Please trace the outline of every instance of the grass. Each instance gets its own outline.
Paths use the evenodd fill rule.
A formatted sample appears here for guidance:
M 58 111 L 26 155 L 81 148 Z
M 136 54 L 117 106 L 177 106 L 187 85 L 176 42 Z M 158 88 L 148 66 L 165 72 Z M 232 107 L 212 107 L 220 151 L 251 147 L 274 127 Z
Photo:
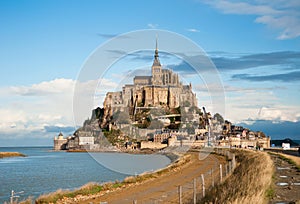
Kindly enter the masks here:
M 18 203 L 21 204 L 32 204 L 33 203 L 32 200 L 33 198 L 31 196 L 27 198 L 27 199 L 20 202 Z
M 96 183 L 89 183 L 85 185 L 80 188 L 73 191 L 63 190 L 56 190 L 58 191 L 52 193 L 46 194 L 40 196 L 35 200 L 35 204 L 50 203 L 56 203 L 56 202 L 65 198 L 74 198 L 79 195 L 83 196 L 88 195 L 93 195 L 103 191 L 109 190 L 109 191 L 123 187 L 125 187 L 131 184 L 136 184 L 141 183 L 160 176 L 173 170 L 175 170 L 185 164 L 189 163 L 191 160 L 191 155 L 186 155 L 181 158 L 170 165 L 166 168 L 157 171 L 152 173 L 146 173 L 136 176 L 131 176 L 127 177 L 121 182 L 118 181 L 105 183 L 101 185 L 100 185 Z M 27 198 L 26 203 L 21 203 L 23 204 L 30 203 Z
M 200 203 L 240 203 L 246 204 L 249 203 L 267 203 L 269 198 L 274 195 L 274 191 L 271 185 L 272 183 L 272 177 L 274 172 L 273 163 L 270 157 L 267 153 L 241 150 L 235 151 L 236 157 L 238 164 L 232 175 L 223 183 L 219 185 L 214 188 L 207 194 L 205 198 L 200 201 Z
M 55 192 L 43 195 L 40 196 L 35 202 L 36 204 L 49 203 L 56 203 L 57 201 L 66 197 L 73 198 L 77 196 L 78 195 L 88 195 L 95 194 L 103 190 L 104 190 L 105 186 L 104 185 L 102 186 L 96 183 L 89 183 L 74 191 L 61 190 L 61 189 Z
M 27 156 L 23 154 L 18 152 L 0 152 L 0 158 L 11 157 L 24 157 Z
M 266 195 L 269 200 L 273 198 L 275 195 L 275 191 L 273 187 L 271 185 L 266 191 Z

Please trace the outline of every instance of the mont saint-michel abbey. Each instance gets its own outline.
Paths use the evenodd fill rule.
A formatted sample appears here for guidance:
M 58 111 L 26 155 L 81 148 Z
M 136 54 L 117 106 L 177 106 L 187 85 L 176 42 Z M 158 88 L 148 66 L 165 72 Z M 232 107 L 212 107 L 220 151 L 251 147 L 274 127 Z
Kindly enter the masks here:
M 112 113 L 118 110 L 124 111 L 124 108 L 127 107 L 134 111 L 135 107 L 154 107 L 165 106 L 169 108 L 175 108 L 180 106 L 184 102 L 188 101 L 191 106 L 197 106 L 197 102 L 196 95 L 192 90 L 192 84 L 184 85 L 180 82 L 178 74 L 173 72 L 171 69 L 164 69 L 160 63 L 157 45 L 156 41 L 156 46 L 153 64 L 151 68 L 151 76 L 135 76 L 133 80 L 133 84 L 127 84 L 123 86 L 122 91 L 116 92 L 108 92 L 104 101 L 104 108 Z
M 221 146 L 255 147 L 255 146 L 266 147 L 270 147 L 270 138 L 265 136 L 263 132 L 254 132 L 246 128 L 232 125 L 229 121 L 225 121 L 221 115 L 212 117 L 210 113 L 203 108 L 203 114 L 198 107 L 196 95 L 192 90 L 192 84 L 185 85 L 179 80 L 179 76 L 170 69 L 163 68 L 160 62 L 157 44 L 151 69 L 151 76 L 135 76 L 133 79 L 133 84 L 125 84 L 120 91 L 107 93 L 103 103 L 103 108 L 98 107 L 92 111 L 92 117 L 84 122 L 82 127 L 78 128 L 72 135 L 65 139 L 61 133 L 54 140 L 54 149 L 59 150 L 63 149 L 72 150 L 82 149 L 99 151 L 123 151 L 141 149 L 159 149 L 183 145 L 197 147 L 203 147 L 211 144 Z

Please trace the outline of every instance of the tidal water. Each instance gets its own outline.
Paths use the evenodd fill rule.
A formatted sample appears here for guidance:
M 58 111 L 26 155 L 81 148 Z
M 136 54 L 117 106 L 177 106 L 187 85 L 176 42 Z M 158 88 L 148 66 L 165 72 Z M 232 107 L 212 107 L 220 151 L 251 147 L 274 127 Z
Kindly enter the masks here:
M 77 188 L 89 182 L 96 182 L 101 183 L 109 181 L 122 180 L 129 175 L 133 175 L 162 168 L 168 165 L 171 161 L 163 155 L 135 155 L 120 153 L 79 153 L 57 152 L 51 151 L 52 147 L 0 147 L 0 152 L 5 151 L 19 152 L 28 156 L 26 157 L 17 157 L 0 159 L 0 203 L 9 200 L 11 190 L 17 192 L 24 191 L 20 196 L 19 201 L 30 196 L 36 197 L 42 194 L 52 192 L 58 189 L 72 189 Z

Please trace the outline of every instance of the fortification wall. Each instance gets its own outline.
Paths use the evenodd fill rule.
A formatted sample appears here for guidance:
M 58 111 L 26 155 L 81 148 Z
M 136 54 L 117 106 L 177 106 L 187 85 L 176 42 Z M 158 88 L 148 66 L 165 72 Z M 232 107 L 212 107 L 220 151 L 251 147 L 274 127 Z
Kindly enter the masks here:
M 161 149 L 167 147 L 167 144 L 163 144 L 155 142 L 147 141 L 142 141 L 141 144 L 141 149 Z

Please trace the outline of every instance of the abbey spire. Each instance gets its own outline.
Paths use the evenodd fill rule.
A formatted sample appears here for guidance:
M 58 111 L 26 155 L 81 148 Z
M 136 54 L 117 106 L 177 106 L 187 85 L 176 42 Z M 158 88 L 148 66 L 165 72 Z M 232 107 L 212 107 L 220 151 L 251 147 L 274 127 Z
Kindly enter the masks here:
M 156 46 L 155 50 L 154 61 L 152 66 L 161 66 L 159 59 L 158 50 L 158 39 L 156 35 Z
M 158 49 L 158 44 L 157 35 L 156 38 L 156 45 L 154 59 L 152 67 L 152 76 L 151 80 L 153 85 L 161 85 L 163 84 L 162 77 L 162 67 L 159 60 Z

